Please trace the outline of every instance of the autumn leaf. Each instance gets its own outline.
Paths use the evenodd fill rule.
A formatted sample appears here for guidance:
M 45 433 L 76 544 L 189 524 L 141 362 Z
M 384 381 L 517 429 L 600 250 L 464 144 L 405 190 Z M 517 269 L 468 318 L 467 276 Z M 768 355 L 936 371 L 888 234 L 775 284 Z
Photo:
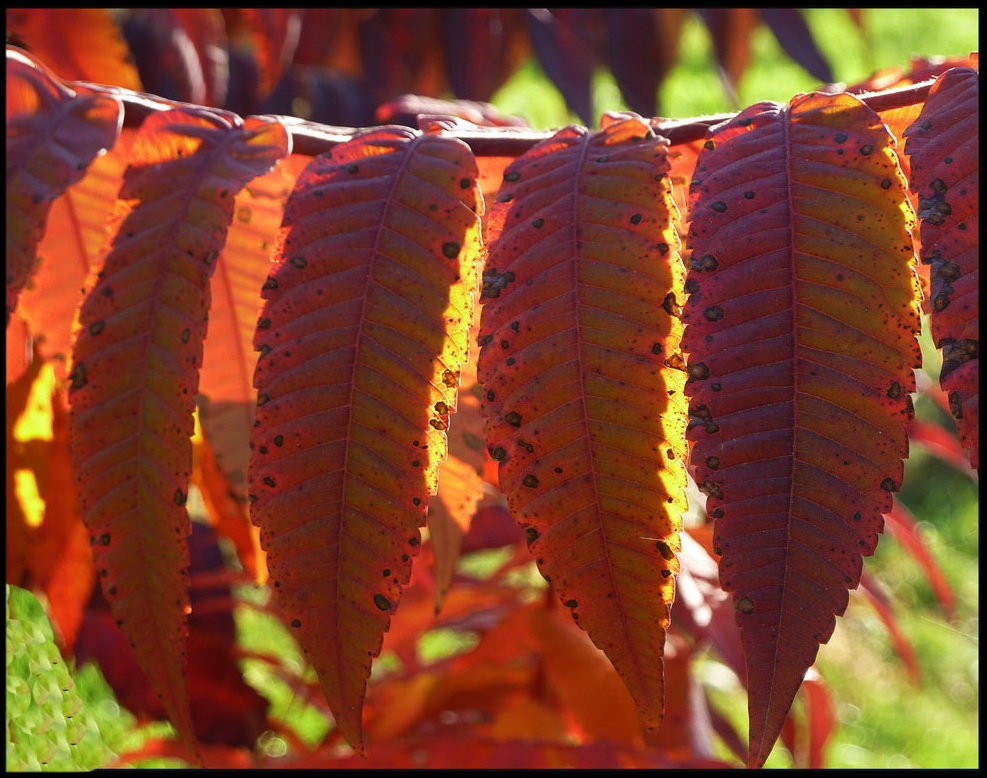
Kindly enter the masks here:
M 944 351 L 939 383 L 948 396 L 950 412 L 956 420 L 964 447 L 968 450 L 973 469 L 979 469 L 979 317 L 978 313 L 979 271 L 979 98 L 979 74 L 971 68 L 955 68 L 939 77 L 915 122 L 905 132 L 907 153 L 911 161 L 913 189 L 917 190 L 919 201 L 918 215 L 921 221 L 922 262 L 930 266 L 932 287 L 931 326 L 936 346 Z
M 551 581 L 563 603 L 617 668 L 649 727 L 661 721 L 663 630 L 668 624 L 681 514 L 685 507 L 683 372 L 677 368 L 680 325 L 674 315 L 682 290 L 667 173 L 666 145 L 635 115 L 614 116 L 598 134 L 571 126 L 541 143 L 511 165 L 487 224 L 491 241 L 484 280 L 478 377 L 482 385 L 487 448 L 500 465 L 500 484 L 543 575 Z
M 84 520 L 90 532 L 95 564 L 118 626 L 131 641 L 139 661 L 183 739 L 193 742 L 183 670 L 187 594 L 185 538 L 189 531 L 186 503 L 192 453 L 193 412 L 209 299 L 208 282 L 232 216 L 235 192 L 286 152 L 287 135 L 279 122 L 219 116 L 201 108 L 158 112 L 145 119 L 133 147 L 112 228 L 113 243 L 80 312 L 70 380 L 71 451 Z
M 278 261 L 263 289 L 265 301 L 254 341 L 260 355 L 254 381 L 259 393 L 249 476 L 253 521 L 259 525 L 280 608 L 317 672 L 342 735 L 355 747 L 362 748 L 361 709 L 371 664 L 410 573 L 411 558 L 417 553 L 429 495 L 435 492 L 437 469 L 446 452 L 445 432 L 455 401 L 478 277 L 479 228 L 475 162 L 463 142 L 401 128 L 384 128 L 336 147 L 330 156 L 315 159 L 300 178 L 287 207 L 276 256 Z
M 813 94 L 794 98 L 788 107 L 760 102 L 709 131 L 692 183 L 689 296 L 683 314 L 689 378 L 691 471 L 716 522 L 715 545 L 723 588 L 732 592 L 747 658 L 752 766 L 761 765 L 771 749 L 806 669 L 811 665 L 819 645 L 828 640 L 860 576 L 863 555 L 873 553 L 892 492 L 901 487 L 914 367 L 920 363 L 916 283 L 909 230 L 914 224 L 888 133 L 877 115 L 853 96 Z

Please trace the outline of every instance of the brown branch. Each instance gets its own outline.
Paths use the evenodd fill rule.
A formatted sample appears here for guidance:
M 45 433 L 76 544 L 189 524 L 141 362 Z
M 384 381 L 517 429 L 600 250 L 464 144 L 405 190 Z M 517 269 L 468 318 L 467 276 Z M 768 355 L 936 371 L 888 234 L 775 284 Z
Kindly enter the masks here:
M 555 132 L 513 127 L 478 127 L 452 130 L 449 134 L 464 141 L 477 156 L 517 157 L 539 142 L 552 136 Z M 310 122 L 293 117 L 279 117 L 286 125 L 292 137 L 294 153 L 313 156 L 326 152 L 339 143 L 347 141 L 364 130 L 359 128 L 337 127 Z M 80 85 L 114 94 L 124 103 L 125 111 L 124 127 L 137 127 L 150 112 L 188 105 L 182 103 L 118 88 L 85 83 Z M 704 138 L 709 127 L 733 117 L 735 112 L 676 120 L 651 120 L 652 129 L 669 139 L 671 146 L 687 143 Z M 935 79 L 931 79 L 916 84 L 875 92 L 855 95 L 874 110 L 880 112 L 923 103 Z M 223 110 L 209 108 L 221 114 L 229 114 Z

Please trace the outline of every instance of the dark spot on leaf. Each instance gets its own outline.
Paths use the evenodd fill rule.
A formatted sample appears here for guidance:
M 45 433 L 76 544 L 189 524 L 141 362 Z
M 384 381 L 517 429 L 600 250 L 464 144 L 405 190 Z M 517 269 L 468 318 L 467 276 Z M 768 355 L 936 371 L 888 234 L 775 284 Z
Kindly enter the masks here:
M 462 178 L 459 182 L 460 188 L 465 189 L 469 189 L 472 185 L 471 179 L 467 178 Z
M 94 336 L 99 335 L 104 329 L 105 325 L 104 321 L 100 320 L 91 324 L 88 329 L 89 333 Z
M 898 488 L 894 480 L 889 477 L 883 480 L 880 485 L 882 490 L 889 492 L 896 492 Z
M 545 222 L 543 218 L 539 218 L 532 221 L 532 226 L 538 229 L 544 226 Z
M 668 368 L 682 371 L 685 372 L 685 363 L 680 354 L 674 353 L 663 360 L 663 364 Z
M 889 398 L 896 399 L 900 397 L 902 393 L 902 388 L 900 383 L 894 380 L 890 385 L 886 393 Z
M 496 461 L 500 461 L 504 460 L 507 456 L 507 451 L 503 447 L 495 447 L 491 453 L 491 458 Z
M 874 150 L 874 146 L 869 144 L 860 147 L 859 151 L 862 155 L 867 156 L 871 154 Z
M 754 610 L 754 602 L 748 597 L 743 597 L 736 602 L 736 609 L 742 613 L 747 614 L 751 614 Z
M 750 200 L 754 199 L 755 195 L 755 191 L 745 191 L 743 196 L 745 197 L 743 198 Z
M 529 474 L 525 476 L 522 482 L 523 485 L 530 488 L 536 488 L 539 484 L 539 480 L 534 476 Z
M 951 415 L 956 419 L 960 419 L 964 418 L 963 409 L 963 403 L 959 392 L 955 391 L 948 392 L 948 404 Z
M 710 321 L 717 321 L 723 318 L 724 313 L 722 307 L 718 306 L 710 306 L 703 311 L 703 317 Z
M 662 343 L 658 342 L 652 344 L 651 351 L 653 354 L 657 355 L 661 354 L 662 350 Z
M 185 493 L 179 488 L 175 492 L 173 496 L 173 500 L 176 505 L 181 506 L 185 505 L 187 497 Z
M 722 385 L 719 383 L 713 383 L 710 387 L 712 391 L 718 392 L 722 390 Z
M 521 423 L 521 415 L 515 411 L 511 411 L 506 414 L 504 418 L 506 423 L 512 426 L 520 427 Z
M 111 542 L 111 536 L 108 532 L 101 535 L 99 539 L 99 543 L 104 546 L 109 546 Z
M 720 213 L 724 213 L 727 209 L 727 204 L 722 201 L 715 201 L 710 206 L 715 212 Z
M 668 561 L 674 560 L 674 553 L 669 545 L 662 541 L 657 541 L 655 546 L 662 558 Z
M 708 479 L 698 485 L 699 491 L 704 494 L 717 499 L 721 499 L 723 495 L 720 485 Z
M 458 256 L 461 248 L 460 244 L 451 241 L 443 243 L 442 248 L 442 253 L 446 258 L 453 259 Z
M 70 389 L 75 390 L 86 386 L 88 381 L 86 368 L 84 363 L 80 362 L 75 364 L 68 377 L 70 381 Z
M 259 393 L 257 400 L 257 406 L 260 407 L 266 404 L 271 399 L 267 395 L 263 393 Z
M 416 507 L 421 505 L 422 504 L 422 500 L 418 497 L 414 497 L 413 499 L 412 497 L 412 502 Z
M 713 140 L 706 140 L 704 144 L 703 143 L 703 148 L 711 151 L 715 149 L 715 145 Z
M 849 137 L 844 133 L 838 133 L 834 139 L 837 144 L 841 144 L 845 142 Z
M 435 429 L 441 431 L 446 430 L 448 426 L 446 422 L 442 420 L 438 419 L 433 419 L 428 422 Z
M 636 225 L 640 223 L 642 219 L 642 215 L 639 213 L 634 213 L 630 218 L 630 223 Z
M 512 171 L 504 173 L 503 180 L 507 182 L 517 182 L 520 178 L 520 173 L 516 171 Z
M 294 628 L 298 628 L 301 626 L 301 622 L 297 619 L 293 619 L 291 622 L 291 626 Z
M 257 325 L 257 329 L 267 329 L 271 327 L 272 323 L 271 318 L 264 318 L 259 321 Z
M 390 601 L 383 595 L 379 593 L 375 593 L 373 599 L 375 604 L 380 610 L 385 611 L 391 609 L 392 606 Z
M 283 446 L 284 439 L 283 435 L 279 435 L 275 436 L 273 441 L 276 446 L 281 447 Z
M 717 470 L 721 464 L 717 456 L 711 456 L 706 458 L 705 462 L 706 466 L 713 470 Z
M 417 537 L 411 537 L 408 541 L 409 545 L 414 546 L 415 546 L 419 545 L 420 541 L 421 540 Z
M 889 179 L 883 179 L 880 184 L 881 188 L 885 190 L 890 189 L 892 185 L 892 181 Z
M 278 282 L 273 276 L 269 276 L 266 280 L 261 289 L 278 289 Z
M 713 256 L 708 254 L 697 257 L 693 257 L 691 261 L 691 266 L 693 270 L 698 272 L 707 271 L 712 271 L 718 268 L 718 260 Z
M 662 304 L 663 309 L 670 315 L 676 317 L 680 316 L 682 311 L 681 307 L 677 303 L 674 292 L 669 292 L 665 297 Z
M 574 599 L 569 599 L 564 602 L 565 607 L 572 609 L 578 607 L 578 602 Z
M 694 365 L 690 365 L 687 371 L 691 379 L 698 380 L 704 380 L 708 378 L 710 373 L 708 367 L 705 363 L 701 362 Z
M 300 256 L 294 256 L 289 260 L 291 265 L 298 269 L 304 269 L 307 265 L 307 261 L 304 257 Z

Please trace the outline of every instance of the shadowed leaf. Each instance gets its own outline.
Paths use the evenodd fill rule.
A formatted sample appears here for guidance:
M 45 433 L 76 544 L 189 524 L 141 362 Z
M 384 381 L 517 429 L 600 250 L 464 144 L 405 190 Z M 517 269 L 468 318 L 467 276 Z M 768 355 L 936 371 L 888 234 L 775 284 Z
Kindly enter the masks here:
M 707 513 L 716 520 L 714 546 L 720 554 L 721 585 L 732 593 L 747 658 L 752 766 L 760 766 L 771 750 L 806 669 L 812 664 L 819 644 L 827 641 L 860 576 L 863 555 L 873 553 L 884 514 L 902 480 L 914 367 L 919 365 L 917 293 L 909 229 L 914 225 L 889 137 L 876 114 L 853 96 L 813 94 L 794 98 L 788 107 L 760 102 L 709 131 L 692 183 L 689 291 L 682 348 L 689 354 L 691 473 L 707 499 Z
M 208 283 L 232 216 L 236 190 L 270 167 L 286 151 L 287 135 L 279 122 L 227 119 L 202 109 L 158 112 L 146 118 L 134 143 L 111 230 L 114 237 L 103 266 L 81 308 L 70 379 L 71 450 L 83 516 L 90 533 L 95 563 L 118 625 L 132 643 L 139 660 L 182 738 L 193 741 L 182 667 L 185 639 L 187 499 L 192 452 L 193 413 L 209 299 Z

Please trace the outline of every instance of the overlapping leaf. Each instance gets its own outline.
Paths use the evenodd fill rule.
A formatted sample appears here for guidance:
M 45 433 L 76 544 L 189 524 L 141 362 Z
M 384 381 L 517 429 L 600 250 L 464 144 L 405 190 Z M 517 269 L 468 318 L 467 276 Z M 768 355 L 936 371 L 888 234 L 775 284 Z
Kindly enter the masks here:
M 232 216 L 235 192 L 286 153 L 287 135 L 279 122 L 222 117 L 202 109 L 158 112 L 145 120 L 133 147 L 112 229 L 113 241 L 103 267 L 82 306 L 70 377 L 72 457 L 84 519 L 90 532 L 96 566 L 117 621 L 181 735 L 192 739 L 182 665 L 187 597 L 184 573 L 188 519 L 185 509 L 192 450 L 193 412 L 209 299 L 208 282 Z
M 6 171 L 6 322 L 16 306 L 19 295 L 37 268 L 37 244 L 42 237 L 51 202 L 70 185 L 82 177 L 87 166 L 100 151 L 114 144 L 122 121 L 121 106 L 116 98 L 80 87 L 76 91 L 65 87 L 47 68 L 16 48 L 8 46 L 6 50 L 6 112 L 7 120 Z
M 259 525 L 280 608 L 316 670 L 342 734 L 353 746 L 361 746 L 361 709 L 371 665 L 418 550 L 428 497 L 435 491 L 437 469 L 446 452 L 445 433 L 468 348 L 467 335 L 478 278 L 479 221 L 475 163 L 467 146 L 459 141 L 399 128 L 384 128 L 362 136 L 313 161 L 300 178 L 287 207 L 274 271 L 264 286 L 265 301 L 254 342 L 260 353 L 254 383 L 258 390 L 257 419 L 249 477 L 253 520 Z
M 915 122 L 905 131 L 906 145 L 912 168 L 911 183 L 919 198 L 918 214 L 921 221 L 922 261 L 931 267 L 932 299 L 931 327 L 936 346 L 944 351 L 940 383 L 948 396 L 950 410 L 957 422 L 963 444 L 975 469 L 979 463 L 979 142 L 979 74 L 971 68 L 955 68 L 939 77 Z
M 723 587 L 732 592 L 747 656 L 752 765 L 760 765 L 769 753 L 804 673 L 834 627 L 861 572 L 861 556 L 873 552 L 891 496 L 901 483 L 914 368 L 919 364 L 917 292 L 909 231 L 914 224 L 888 134 L 876 114 L 851 95 L 795 97 L 788 107 L 759 103 L 710 131 L 692 183 L 691 253 L 683 348 L 689 355 L 691 468 L 716 522 L 715 541 Z
M 552 581 L 561 599 L 621 674 L 649 727 L 661 719 L 663 629 L 667 625 L 681 514 L 685 507 L 683 372 L 675 368 L 681 327 L 673 314 L 682 291 L 667 172 L 666 145 L 637 116 L 624 116 L 597 133 L 567 127 L 511 164 L 487 226 L 491 245 L 484 280 L 479 366 L 488 449 L 500 465 L 500 482 L 544 576 Z

